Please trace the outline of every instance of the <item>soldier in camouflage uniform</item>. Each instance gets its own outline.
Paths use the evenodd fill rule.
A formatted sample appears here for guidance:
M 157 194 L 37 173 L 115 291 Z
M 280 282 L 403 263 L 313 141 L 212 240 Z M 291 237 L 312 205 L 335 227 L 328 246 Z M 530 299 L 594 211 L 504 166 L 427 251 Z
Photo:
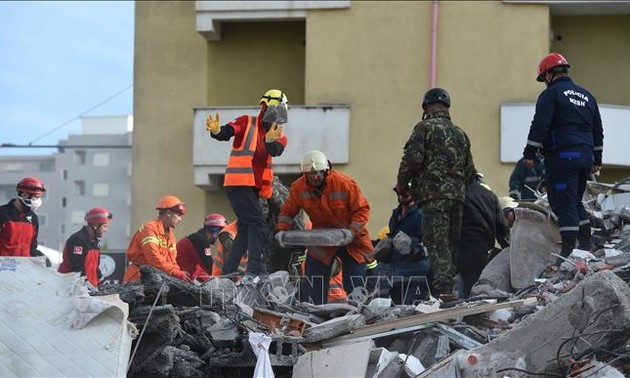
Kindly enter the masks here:
M 451 122 L 449 113 L 450 97 L 444 89 L 434 88 L 426 92 L 422 105 L 424 111 L 422 121 L 417 124 L 405 146 L 397 178 L 397 184 L 400 189 L 410 187 L 413 195 L 423 211 L 423 240 L 428 252 L 433 275 L 431 287 L 434 296 L 453 293 L 454 258 L 459 242 L 466 183 L 472 181 L 475 170 L 468 137 L 463 130 Z

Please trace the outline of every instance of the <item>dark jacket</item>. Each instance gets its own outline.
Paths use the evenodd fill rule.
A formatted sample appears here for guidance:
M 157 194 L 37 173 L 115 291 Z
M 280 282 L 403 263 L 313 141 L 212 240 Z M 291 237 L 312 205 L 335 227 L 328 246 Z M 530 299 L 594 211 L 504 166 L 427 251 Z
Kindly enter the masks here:
M 422 211 L 417 205 L 413 205 L 406 214 L 402 215 L 402 205 L 392 211 L 392 215 L 389 221 L 389 230 L 390 228 L 389 238 L 392 239 L 401 231 L 408 235 L 412 240 L 412 252 L 406 255 L 400 254 L 392 245 L 389 262 L 394 263 L 408 262 L 417 261 L 426 257 L 422 243 Z
M 7 204 L 0 206 L 0 256 L 21 256 L 25 257 L 40 256 L 44 255 L 36 249 L 38 244 L 37 239 L 39 229 L 38 216 L 27 207 L 23 206 L 25 211 L 20 212 L 15 206 L 14 202 L 20 199 L 12 199 Z
M 535 200 L 537 199 L 533 191 L 526 187 L 536 190 L 540 182 L 544 181 L 545 174 L 544 163 L 541 158 L 536 157 L 534 160 L 534 167 L 527 169 L 524 163 L 524 159 L 519 159 L 509 179 L 509 196 L 517 200 Z
M 99 266 L 100 264 L 100 248 L 98 240 L 89 236 L 90 235 L 86 225 L 77 232 L 71 235 L 66 242 L 63 252 L 63 260 L 58 269 L 59 273 L 80 272 L 81 276 L 85 276 L 92 285 L 97 286 L 102 276 Z
M 567 75 L 554 80 L 539 96 L 536 105 L 536 111 L 529 131 L 527 145 L 523 154 L 526 159 L 533 159 L 537 150 L 541 148 L 544 154 L 567 149 L 576 146 L 589 146 L 593 151 L 595 165 L 601 165 L 603 145 L 603 131 L 601 117 L 596 100 L 587 90 L 575 84 Z

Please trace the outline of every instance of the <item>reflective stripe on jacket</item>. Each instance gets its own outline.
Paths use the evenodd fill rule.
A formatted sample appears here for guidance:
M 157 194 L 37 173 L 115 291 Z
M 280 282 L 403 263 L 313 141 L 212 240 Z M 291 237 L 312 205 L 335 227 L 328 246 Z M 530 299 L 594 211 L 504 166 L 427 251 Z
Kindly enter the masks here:
M 225 254 L 231 252 L 228 250 L 226 251 L 222 243 L 219 241 L 217 244 L 217 252 L 214 257 L 214 261 L 212 269 L 212 276 L 214 277 L 221 276 L 223 268 Z M 235 221 L 230 223 L 222 229 L 221 233 L 227 233 L 233 241 L 236 237 L 237 233 L 237 222 Z M 245 272 L 247 265 L 247 253 L 241 259 L 239 265 L 239 270 Z
M 176 271 L 180 270 L 176 260 L 176 239 L 171 229 L 166 236 L 163 223 L 159 218 L 147 222 L 135 232 L 130 242 L 127 252 L 127 258 L 130 264 L 127 268 L 124 278 L 124 282 L 136 281 L 140 281 L 140 273 L 139 266 L 145 265 L 149 265 L 171 275 Z
M 373 248 L 366 226 L 370 215 L 370 207 L 355 181 L 342 173 L 332 169 L 328 171 L 322 193 L 318 195 L 308 183 L 304 175 L 295 180 L 291 186 L 289 196 L 285 202 L 279 214 L 277 228 L 281 230 L 291 230 L 290 220 L 297 215 L 300 209 L 304 209 L 313 224 L 313 229 L 339 228 L 351 229 L 355 236 L 354 240 L 346 247 L 349 255 L 358 263 L 366 263 L 366 257 L 372 256 Z M 331 264 L 338 247 L 309 246 L 307 253 L 327 265 Z
M 247 116 L 248 122 L 240 145 L 236 145 L 236 137 L 233 145 L 228 162 L 224 178 L 224 186 L 247 186 L 256 187 L 253 164 L 254 155 L 258 144 L 257 127 L 258 117 Z M 263 172 L 261 186 L 259 189 L 259 196 L 266 198 L 270 198 L 272 193 L 272 182 L 273 178 L 272 161 L 271 155 L 267 154 Z

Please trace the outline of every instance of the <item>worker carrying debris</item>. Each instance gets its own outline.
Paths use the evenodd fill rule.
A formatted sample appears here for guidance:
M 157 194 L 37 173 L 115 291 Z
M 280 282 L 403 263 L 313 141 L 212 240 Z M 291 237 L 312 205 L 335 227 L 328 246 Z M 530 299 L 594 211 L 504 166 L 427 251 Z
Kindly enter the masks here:
M 182 217 L 186 212 L 185 204 L 178 198 L 170 195 L 159 199 L 156 205 L 158 212 L 158 218 L 147 222 L 134 233 L 127 250 L 127 258 L 129 262 L 124 278 L 124 283 L 139 281 L 140 277 L 139 267 L 143 265 L 150 265 L 168 274 L 185 281 L 190 281 L 191 277 L 188 272 L 181 270 L 176 260 L 176 239 L 173 230 L 181 221 Z
M 602 164 L 603 136 L 602 122 L 597 102 L 589 91 L 575 84 L 568 75 L 570 65 L 562 54 L 552 53 L 545 56 L 539 63 L 537 81 L 546 83 L 547 88 L 537 97 L 536 112 L 532 121 L 523 155 L 525 163 L 533 165 L 536 153 L 542 150 L 545 160 L 547 190 L 549 203 L 558 220 L 559 229 L 562 239 L 561 255 L 567 257 L 579 242 L 579 248 L 589 250 L 592 246 L 590 221 L 582 201 L 587 181 L 592 173 L 599 172 Z
M 87 280 L 94 288 L 98 288 L 102 278 L 102 275 L 99 267 L 100 263 L 100 240 L 107 232 L 113 216 L 107 209 L 98 207 L 90 210 L 85 215 L 86 225 L 70 236 L 66 242 L 63 252 L 63 259 L 58 269 L 59 273 L 79 272 L 81 276 L 85 276 Z
M 355 287 L 363 287 L 367 258 L 372 255 L 373 247 L 366 227 L 370 214 L 370 206 L 356 182 L 344 174 L 332 169 L 329 161 L 321 151 L 311 150 L 303 156 L 301 167 L 302 175 L 291 184 L 289 196 L 280 211 L 277 227 L 279 231 L 276 237 L 281 241 L 283 231 L 291 230 L 291 222 L 301 209 L 305 211 L 312 223 L 312 230 L 332 228 L 342 229 L 352 235 L 347 235 L 352 241 L 348 245 L 340 247 L 308 246 L 305 270 L 305 281 L 313 285 L 303 285 L 306 296 L 316 304 L 325 303 L 327 298 L 323 293 L 328 293 L 334 257 L 338 256 L 342 262 L 343 286 L 350 297 Z
M 210 114 L 206 121 L 206 129 L 211 132 L 211 138 L 221 141 L 227 141 L 234 137 L 231 154 L 228 161 L 224 179 L 225 192 L 237 219 L 238 232 L 231 252 L 226 259 L 223 269 L 223 274 L 235 272 L 241 258 L 247 250 L 249 257 L 247 273 L 254 275 L 266 274 L 266 268 L 262 258 L 262 251 L 267 238 L 267 228 L 258 197 L 270 198 L 272 194 L 272 157 L 279 156 L 283 153 L 288 141 L 283 132 L 283 126 L 287 121 L 288 100 L 286 95 L 278 89 L 269 89 L 259 101 L 260 109 L 258 116 L 243 115 L 221 126 L 218 113 L 214 118 Z
M 39 225 L 38 218 L 35 212 L 42 204 L 42 198 L 46 190 L 42 180 L 34 177 L 26 177 L 19 181 L 16 188 L 17 194 L 17 198 L 12 199 L 6 204 L 0 207 L 0 256 L 19 256 L 26 257 L 45 256 L 37 249 L 38 243 L 37 239 L 39 231 Z
M 178 241 L 176 245 L 177 251 L 176 261 L 182 270 L 188 272 L 193 280 L 197 280 L 203 282 L 210 278 L 212 274 L 213 264 L 213 259 L 211 245 L 216 243 L 218 235 L 228 223 L 226 218 L 221 214 L 213 213 L 207 215 L 204 220 L 202 228 Z
M 417 124 L 405 146 L 398 173 L 397 186 L 401 188 L 410 188 L 412 195 L 423 211 L 423 241 L 428 251 L 429 260 L 434 276 L 431 291 L 434 296 L 452 293 L 453 289 L 455 269 L 453 261 L 455 252 L 458 248 L 466 183 L 472 182 L 475 172 L 469 138 L 463 130 L 451 122 L 449 111 L 451 99 L 446 89 L 434 88 L 426 92 L 422 104 L 423 113 L 422 121 Z
M 422 242 L 422 211 L 413 198 L 408 188 L 400 188 L 396 185 L 393 189 L 397 196 L 398 206 L 393 210 L 386 230 L 380 230 L 386 234 L 381 236 L 381 240 L 375 249 L 383 249 L 376 257 L 380 260 L 389 264 L 390 281 L 392 286 L 390 289 L 389 294 L 394 304 L 411 304 L 415 301 L 428 299 L 427 277 L 430 268 L 425 247 Z
M 217 277 L 224 274 L 223 270 L 225 258 L 231 253 L 233 245 L 237 235 L 237 222 L 235 221 L 225 226 L 218 235 L 217 240 L 218 240 L 216 253 L 214 257 L 214 263 L 212 269 L 212 276 Z M 247 267 L 248 255 L 247 250 L 239 262 L 238 271 L 239 273 L 244 274 Z
M 466 187 L 459 247 L 457 251 L 457 260 L 456 271 L 461 278 L 463 285 L 460 289 L 464 299 L 468 297 L 471 289 L 489 260 L 490 254 L 495 246 L 495 240 L 503 248 L 509 247 L 509 228 L 507 219 L 504 214 L 498 198 L 488 187 L 481 182 L 481 177 L 476 175 L 474 180 Z
M 544 164 L 544 157 L 538 152 L 534 157 L 531 162 L 527 162 L 524 158 L 519 159 L 510 176 L 509 181 L 509 196 L 518 201 L 522 200 L 531 201 L 535 201 L 537 198 L 536 194 L 544 180 L 545 171 Z

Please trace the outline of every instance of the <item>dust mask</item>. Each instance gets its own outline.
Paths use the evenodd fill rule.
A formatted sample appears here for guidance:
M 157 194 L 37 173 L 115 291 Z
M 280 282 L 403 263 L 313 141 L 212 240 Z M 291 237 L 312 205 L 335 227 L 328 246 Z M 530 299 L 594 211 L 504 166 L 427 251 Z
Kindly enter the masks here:
M 20 198 L 21 202 L 26 206 L 30 208 L 33 212 L 40 208 L 42 204 L 42 199 L 40 198 L 25 199 L 21 197 Z

